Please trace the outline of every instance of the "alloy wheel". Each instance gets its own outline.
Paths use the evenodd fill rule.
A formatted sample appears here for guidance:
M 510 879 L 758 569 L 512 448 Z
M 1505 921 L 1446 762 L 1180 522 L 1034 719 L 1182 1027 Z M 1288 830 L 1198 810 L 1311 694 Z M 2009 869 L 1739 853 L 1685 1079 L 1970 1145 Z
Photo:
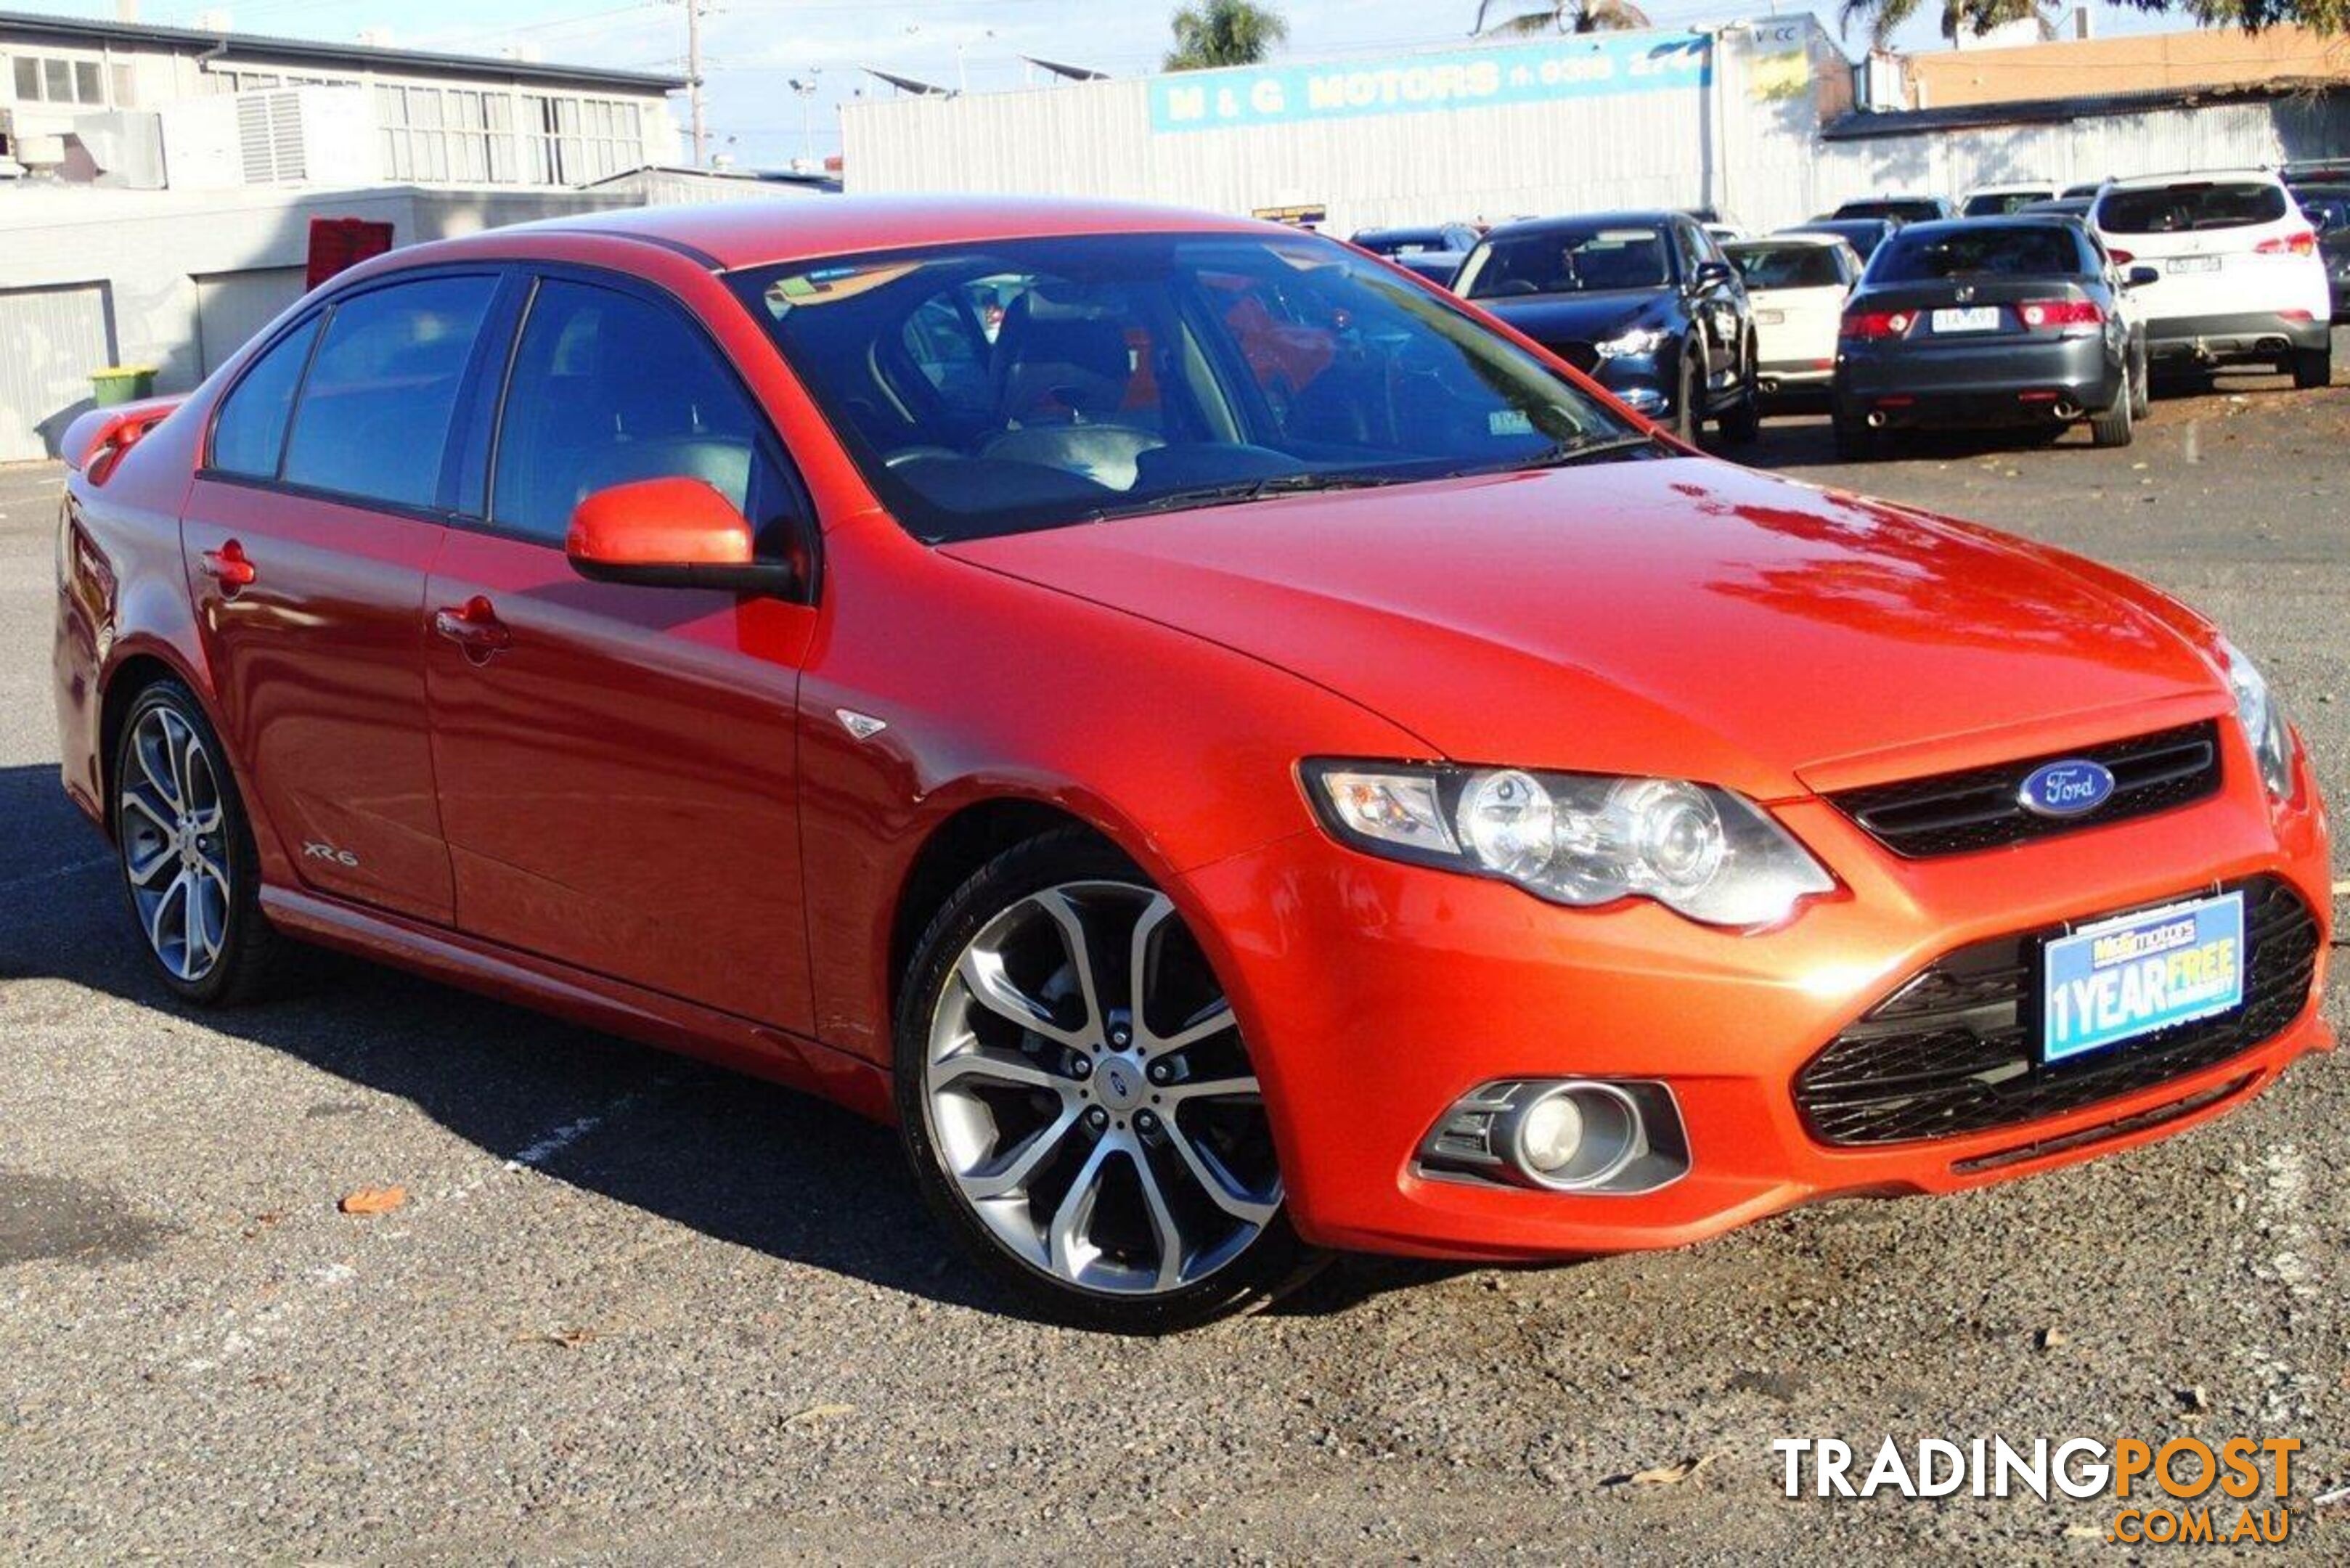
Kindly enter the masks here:
M 218 965 L 226 942 L 232 893 L 227 818 L 218 775 L 203 739 L 182 715 L 161 704 L 141 711 L 134 724 L 117 808 L 121 863 L 140 923 L 151 950 L 169 973 L 185 983 L 202 981 Z
M 1228 1001 L 1170 899 L 1149 887 L 1109 879 L 1062 883 L 1019 899 L 985 922 L 956 958 L 933 1010 L 922 1067 L 923 1110 L 938 1158 L 962 1201 L 1007 1254 L 1061 1284 L 1121 1298 L 1165 1294 L 1197 1284 L 1236 1260 L 1278 1215 L 1283 1193 L 1261 1092 Z

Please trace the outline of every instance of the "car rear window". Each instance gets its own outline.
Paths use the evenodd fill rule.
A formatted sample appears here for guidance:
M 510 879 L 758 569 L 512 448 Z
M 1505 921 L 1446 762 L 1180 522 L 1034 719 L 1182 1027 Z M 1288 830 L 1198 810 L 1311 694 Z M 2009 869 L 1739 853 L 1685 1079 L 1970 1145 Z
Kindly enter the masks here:
M 1757 289 L 1839 287 L 1846 281 L 1833 248 L 1825 245 L 1754 244 L 1726 246 L 1728 254 L 1742 273 L 1749 286 Z
M 2052 226 L 1997 226 L 1977 223 L 1962 228 L 1901 231 L 1879 249 L 1868 270 L 1870 284 L 1920 282 L 1966 275 L 2022 276 L 2077 275 L 2088 270 L 2078 241 L 2069 229 Z
M 1961 215 L 1969 217 L 1999 216 L 2009 214 L 2046 198 L 2048 192 L 2019 192 L 1982 193 L 1968 197 L 1962 205 Z
M 1838 207 L 1834 215 L 1839 218 L 1888 218 L 1907 222 L 1932 221 L 1943 216 L 1942 209 L 1932 199 L 1893 199 L 1850 201 Z
M 2264 182 L 2186 182 L 2153 188 L 2111 191 L 2104 197 L 2096 211 L 2097 224 L 2110 234 L 2145 234 L 2210 230 L 2272 223 L 2286 217 L 2287 197 L 2281 186 Z

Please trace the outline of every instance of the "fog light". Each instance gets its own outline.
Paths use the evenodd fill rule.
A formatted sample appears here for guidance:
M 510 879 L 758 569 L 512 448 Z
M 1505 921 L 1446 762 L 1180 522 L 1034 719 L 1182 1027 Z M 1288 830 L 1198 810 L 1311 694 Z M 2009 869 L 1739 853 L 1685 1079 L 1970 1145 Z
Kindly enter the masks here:
M 1671 1091 L 1660 1082 L 1635 1080 L 1538 1079 L 1488 1083 L 1456 1102 L 1422 1141 L 1417 1163 L 1423 1174 L 1583 1194 L 1631 1194 L 1654 1190 L 1680 1178 L 1690 1168 L 1688 1141 Z
M 1534 1171 L 1547 1176 L 1570 1165 L 1584 1143 L 1584 1116 L 1571 1096 L 1559 1092 L 1538 1102 L 1521 1116 L 1518 1129 L 1518 1142 L 1522 1161 Z

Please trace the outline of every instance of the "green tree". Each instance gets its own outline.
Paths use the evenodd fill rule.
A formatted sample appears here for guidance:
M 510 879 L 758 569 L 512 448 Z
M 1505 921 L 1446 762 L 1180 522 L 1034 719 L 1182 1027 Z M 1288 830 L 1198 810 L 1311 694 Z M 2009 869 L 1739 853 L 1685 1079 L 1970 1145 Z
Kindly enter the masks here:
M 1472 34 L 1530 35 L 1550 32 L 1578 34 L 1647 28 L 1652 25 L 1648 16 L 1627 0 L 1565 0 L 1562 3 L 1538 6 L 1488 23 L 1492 0 L 1480 0 Z
M 1176 47 L 1165 57 L 1165 69 L 1180 70 L 1257 64 L 1287 37 L 1288 25 L 1277 10 L 1242 0 L 1204 0 L 1203 4 L 1186 5 L 1175 12 L 1170 24 Z
M 1943 38 L 1956 44 L 1963 29 L 1979 36 L 2004 25 L 2027 20 L 2036 21 L 2043 39 L 2056 37 L 2058 12 L 2043 0 L 1941 0 L 1940 31 Z M 1840 25 L 1848 33 L 1856 20 L 1866 19 L 1872 48 L 1888 47 L 1895 33 L 1925 9 L 1926 0 L 1844 0 L 1840 14 Z
M 2127 0 L 2135 8 L 2152 14 L 2175 14 L 2203 26 L 2234 26 L 2251 33 L 2282 24 L 2299 24 L 2325 34 L 2340 34 L 2350 22 L 2350 0 Z M 2051 11 L 2026 0 L 1943 0 L 1943 36 L 1955 41 L 1961 26 L 1979 36 L 1996 26 L 2036 15 L 2046 24 Z M 1856 19 L 1867 18 L 1872 41 L 1880 44 L 1922 8 L 1922 0 L 1844 0 L 1841 16 L 1847 29 Z

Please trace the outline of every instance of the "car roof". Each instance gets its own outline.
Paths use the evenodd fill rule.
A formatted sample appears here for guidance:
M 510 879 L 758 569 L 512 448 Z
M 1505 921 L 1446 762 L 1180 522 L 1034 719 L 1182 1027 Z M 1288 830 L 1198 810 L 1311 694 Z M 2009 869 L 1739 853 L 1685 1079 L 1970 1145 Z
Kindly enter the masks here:
M 1561 228 L 1630 224 L 1659 225 L 1677 221 L 1694 221 L 1685 210 L 1635 209 L 1544 216 L 1513 221 L 1488 232 L 1487 239 L 1526 234 L 1535 234 Z
M 2183 171 L 2113 179 L 2106 183 L 2106 190 L 2153 189 L 2179 184 L 2207 184 L 2222 182 L 2283 183 L 2274 170 L 2262 168 L 2239 168 Z
M 730 202 L 650 207 L 564 217 L 489 230 L 434 246 L 436 256 L 501 254 L 537 234 L 596 235 L 684 251 L 714 268 L 725 269 L 879 250 L 1101 234 L 1186 233 L 1296 233 L 1267 223 L 1152 204 L 1022 197 L 814 195 Z
M 1848 245 L 1849 242 L 1842 235 L 1811 229 L 1798 229 L 1747 237 L 1725 243 L 1725 248 L 1744 247 L 1764 244 L 1794 244 L 1825 248 Z
M 2054 181 L 2037 180 L 1999 183 L 1990 183 L 1970 188 L 1964 194 L 1969 199 L 1978 196 L 2011 194 L 2043 191 L 2053 192 L 2059 188 Z

